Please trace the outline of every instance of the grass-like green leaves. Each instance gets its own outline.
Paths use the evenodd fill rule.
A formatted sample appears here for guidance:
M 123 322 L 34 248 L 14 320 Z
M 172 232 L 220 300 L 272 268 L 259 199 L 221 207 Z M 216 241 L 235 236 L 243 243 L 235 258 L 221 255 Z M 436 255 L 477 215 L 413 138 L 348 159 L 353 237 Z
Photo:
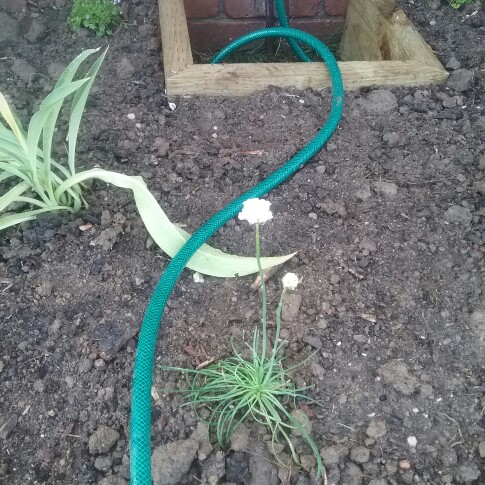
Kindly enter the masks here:
M 309 400 L 318 404 L 304 393 L 309 387 L 299 388 L 295 386 L 291 375 L 294 370 L 307 362 L 314 354 L 293 366 L 285 367 L 283 353 L 284 342 L 279 341 L 281 325 L 281 313 L 286 289 L 283 289 L 276 314 L 276 333 L 273 345 L 268 349 L 266 317 L 266 286 L 262 283 L 263 312 L 261 333 L 257 327 L 254 331 L 252 343 L 247 345 L 250 350 L 250 357 L 245 357 L 237 350 L 231 341 L 234 356 L 224 359 L 205 368 L 198 370 L 159 365 L 160 370 L 178 371 L 186 374 L 189 382 L 188 396 L 184 406 L 193 406 L 196 411 L 201 408 L 209 409 L 210 414 L 208 421 L 209 426 L 215 433 L 216 439 L 224 449 L 228 446 L 233 433 L 245 420 L 250 419 L 267 427 L 271 434 L 273 444 L 279 442 L 286 443 L 294 461 L 298 464 L 298 456 L 291 439 L 295 429 L 307 442 L 313 451 L 317 464 L 317 476 L 323 476 L 324 469 L 318 449 L 314 441 L 299 421 L 293 417 L 290 410 L 295 409 L 298 400 Z M 259 259 L 259 225 L 257 225 L 256 252 Z
M 172 224 L 140 177 L 133 177 L 100 169 L 95 169 L 76 173 L 76 147 L 80 124 L 89 92 L 106 54 L 106 50 L 100 54 L 81 79 L 74 79 L 81 66 L 98 49 L 91 49 L 85 51 L 70 63 L 60 77 L 53 90 L 42 102 L 39 109 L 32 117 L 26 132 L 4 96 L 0 92 L 0 230 L 35 218 L 41 213 L 59 211 L 78 212 L 85 203 L 82 193 L 82 183 L 89 179 L 96 178 L 133 192 L 138 211 L 150 235 L 164 252 L 173 257 L 191 235 Z M 188 263 L 187 267 L 204 274 L 220 277 L 242 276 L 258 272 L 258 265 L 255 258 L 228 255 L 205 244 Z M 58 162 L 52 158 L 52 146 L 58 118 L 64 102 L 68 97 L 72 98 L 67 129 L 67 155 L 65 160 Z M 294 255 L 262 259 L 263 268 L 281 264 Z

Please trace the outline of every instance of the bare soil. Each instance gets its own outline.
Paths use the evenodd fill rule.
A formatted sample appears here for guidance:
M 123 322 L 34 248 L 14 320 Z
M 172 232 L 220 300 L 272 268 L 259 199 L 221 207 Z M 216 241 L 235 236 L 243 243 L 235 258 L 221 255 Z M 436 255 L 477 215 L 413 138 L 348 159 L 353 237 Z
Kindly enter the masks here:
M 269 195 L 275 218 L 263 228 L 263 252 L 268 255 L 299 253 L 268 281 L 270 311 L 275 310 L 282 275 L 290 269 L 303 279 L 290 301 L 296 316 L 283 322 L 290 363 L 318 350 L 313 360 L 295 375 L 297 383 L 315 385 L 310 394 L 324 406 L 304 408 L 313 423 L 313 435 L 328 466 L 329 484 L 485 484 L 485 302 L 483 291 L 485 240 L 485 8 L 478 2 L 456 12 L 442 2 L 400 2 L 453 75 L 447 86 L 385 90 L 369 89 L 346 94 L 345 116 L 327 148 L 290 180 Z M 130 390 L 138 331 L 149 297 L 168 260 L 153 244 L 143 226 L 130 193 L 96 182 L 87 187 L 88 208 L 75 215 L 59 214 L 45 216 L 0 234 L 0 482 L 8 484 L 120 484 L 128 482 Z M 109 40 L 110 48 L 85 112 L 78 156 L 79 168 L 103 167 L 143 177 L 171 219 L 192 231 L 217 210 L 277 168 L 306 143 L 324 121 L 329 108 L 329 92 L 269 90 L 243 99 L 187 97 L 169 100 L 164 94 L 155 0 L 138 1 L 124 5 L 128 20 Z M 12 34 L 6 39 L 0 36 L 0 85 L 25 123 L 54 83 L 61 69 L 85 48 L 107 45 L 108 41 L 84 32 L 72 33 L 65 24 L 70 4 L 64 0 L 29 2 L 0 1 L 0 29 Z M 173 294 L 163 322 L 157 353 L 159 362 L 190 367 L 230 354 L 230 336 L 243 340 L 260 320 L 259 293 L 251 289 L 252 277 L 224 280 L 206 277 L 204 283 L 195 283 L 191 271 L 184 272 Z M 302 442 L 297 444 L 307 468 L 290 474 L 272 464 L 274 473 L 261 478 L 249 452 L 266 448 L 264 430 L 253 426 L 246 450 L 201 456 L 181 476 L 179 483 L 230 483 L 236 461 L 240 484 L 312 483 L 313 464 Z M 182 396 L 160 392 L 160 399 L 153 402 L 152 447 L 191 437 L 198 419 L 189 408 L 179 408 Z M 232 253 L 253 255 L 253 229 L 236 219 L 220 231 L 210 244 Z M 158 390 L 177 387 L 180 376 L 155 372 Z M 207 462 L 222 461 L 222 471 L 210 482 Z M 60 135 L 55 149 L 61 155 L 65 150 Z

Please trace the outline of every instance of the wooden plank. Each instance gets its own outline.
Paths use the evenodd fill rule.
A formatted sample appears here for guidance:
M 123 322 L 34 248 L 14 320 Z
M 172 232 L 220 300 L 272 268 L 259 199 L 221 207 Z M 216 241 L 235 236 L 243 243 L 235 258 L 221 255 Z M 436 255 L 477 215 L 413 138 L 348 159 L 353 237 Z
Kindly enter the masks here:
M 159 0 L 159 10 L 163 57 L 164 71 L 166 79 L 189 66 L 193 65 L 193 60 L 187 22 L 185 13 L 183 0 Z
M 380 45 L 381 26 L 393 13 L 396 7 L 395 0 L 351 0 L 348 8 L 340 52 L 341 59 L 345 61 L 375 61 L 382 60 Z
M 429 45 L 428 45 L 402 10 L 399 9 L 394 12 L 388 21 L 384 21 L 381 27 L 381 35 L 380 39 L 382 60 L 415 60 L 427 65 L 440 69 L 445 70 Z
M 269 63 L 267 64 L 232 64 L 210 65 L 195 65 L 167 78 L 167 92 L 171 95 L 198 95 L 231 96 L 244 95 L 263 90 L 270 86 L 304 89 L 308 88 L 319 89 L 330 86 L 330 80 L 327 69 L 320 63 Z M 414 61 L 355 61 L 339 63 L 346 89 L 354 90 L 366 86 L 416 86 L 443 83 L 447 77 L 446 71 Z
M 351 0 L 342 48 L 342 58 L 348 62 L 339 62 L 346 89 L 356 89 L 367 86 L 413 85 L 442 84 L 448 75 L 430 48 L 401 10 L 396 9 L 395 0 Z M 330 85 L 330 80 L 325 67 L 317 63 L 193 65 L 193 61 L 183 0 L 159 0 L 161 31 L 167 94 L 172 95 L 188 95 L 193 94 L 235 96 L 263 90 L 270 86 L 320 89 Z
M 446 71 L 434 53 L 402 10 L 397 8 L 394 0 L 351 0 L 349 7 L 341 47 L 341 58 L 345 61 L 385 61 L 389 60 L 406 61 L 411 60 Z

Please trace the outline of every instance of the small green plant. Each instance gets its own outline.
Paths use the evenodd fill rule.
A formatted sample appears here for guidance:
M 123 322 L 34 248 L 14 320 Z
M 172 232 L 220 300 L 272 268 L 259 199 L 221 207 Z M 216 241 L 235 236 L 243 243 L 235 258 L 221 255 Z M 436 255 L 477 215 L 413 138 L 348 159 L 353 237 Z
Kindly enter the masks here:
M 464 5 L 472 3 L 474 0 L 449 0 L 449 3 L 452 8 L 457 9 L 458 9 Z
M 94 32 L 100 36 L 111 35 L 114 29 L 119 25 L 121 18 L 121 11 L 117 3 L 112 0 L 75 0 L 71 11 L 69 15 L 68 23 L 73 30 L 85 28 Z
M 276 332 L 274 342 L 269 351 L 267 336 L 267 299 L 263 273 L 260 265 L 260 274 L 262 297 L 262 329 L 255 328 L 251 344 L 246 344 L 250 350 L 251 358 L 244 358 L 231 341 L 234 357 L 229 357 L 200 370 L 187 369 L 169 366 L 158 366 L 163 370 L 184 372 L 187 376 L 189 385 L 187 401 L 182 406 L 192 405 L 196 411 L 201 407 L 208 409 L 210 413 L 208 420 L 209 428 L 215 432 L 216 439 L 223 448 L 227 448 L 233 433 L 245 420 L 250 418 L 268 428 L 272 437 L 272 443 L 283 442 L 287 444 L 294 462 L 299 465 L 298 457 L 290 436 L 295 429 L 307 442 L 313 451 L 317 464 L 317 474 L 320 478 L 325 472 L 317 446 L 301 422 L 292 415 L 288 408 L 296 409 L 296 400 L 307 400 L 319 404 L 304 393 L 312 386 L 299 388 L 295 386 L 291 375 L 294 370 L 307 362 L 314 354 L 293 366 L 284 367 L 283 349 L 285 342 L 280 342 L 281 318 L 282 307 L 286 291 L 295 289 L 299 281 L 295 274 L 289 272 L 283 279 L 283 288 L 276 313 Z M 256 259 L 260 259 L 259 223 L 268 219 L 264 215 L 258 220 L 245 216 L 246 205 L 239 217 L 256 223 Z M 256 211 L 258 203 L 270 204 L 266 200 L 250 199 L 246 203 L 255 203 Z
M 189 233 L 172 224 L 141 178 L 108 171 L 98 168 L 76 172 L 76 147 L 81 118 L 90 89 L 105 57 L 105 50 L 92 65 L 84 78 L 73 80 L 78 70 L 85 60 L 99 49 L 91 49 L 83 52 L 71 62 L 60 77 L 53 90 L 42 102 L 39 109 L 32 117 L 26 131 L 0 92 L 0 115 L 6 122 L 6 126 L 0 121 L 0 230 L 35 218 L 41 213 L 61 211 L 78 212 L 85 204 L 82 185 L 86 180 L 96 178 L 113 185 L 132 191 L 140 215 L 150 235 L 164 252 L 173 257 L 190 237 Z M 229 255 L 204 244 L 188 263 L 187 267 L 204 274 L 222 277 L 231 277 L 258 272 L 258 262 L 253 258 Z M 60 163 L 52 158 L 53 139 L 58 118 L 64 102 L 72 94 L 72 100 L 67 128 L 67 159 Z M 266 268 L 281 264 L 293 255 L 263 259 L 263 264 Z

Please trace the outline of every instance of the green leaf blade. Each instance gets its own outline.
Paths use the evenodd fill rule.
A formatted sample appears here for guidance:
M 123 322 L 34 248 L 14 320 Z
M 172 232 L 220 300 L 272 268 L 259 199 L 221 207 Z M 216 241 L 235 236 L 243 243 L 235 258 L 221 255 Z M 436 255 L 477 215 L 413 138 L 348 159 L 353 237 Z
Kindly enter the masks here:
M 91 178 L 97 178 L 115 186 L 132 190 L 138 211 L 150 235 L 162 250 L 172 259 L 190 237 L 189 233 L 172 224 L 154 197 L 150 192 L 141 178 L 129 176 L 100 169 L 93 169 L 75 175 L 58 188 L 58 193 L 67 190 L 70 186 Z M 229 255 L 208 245 L 204 244 L 187 264 L 187 268 L 211 276 L 228 278 L 253 274 L 259 271 L 256 258 L 252 257 Z M 261 264 L 263 269 L 283 264 L 297 253 L 293 253 L 285 256 L 261 258 Z

